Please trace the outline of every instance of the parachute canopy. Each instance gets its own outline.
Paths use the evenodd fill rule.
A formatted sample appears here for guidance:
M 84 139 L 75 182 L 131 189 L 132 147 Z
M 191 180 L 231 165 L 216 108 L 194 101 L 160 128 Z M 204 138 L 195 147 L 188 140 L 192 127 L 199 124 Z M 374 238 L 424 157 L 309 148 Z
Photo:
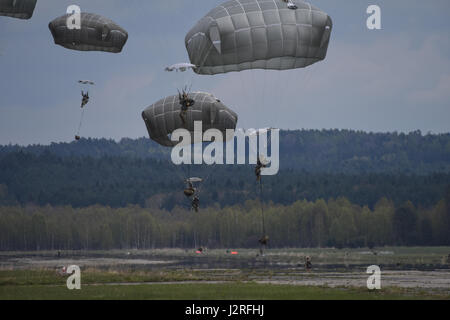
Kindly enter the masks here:
M 226 135 L 226 129 L 235 130 L 238 119 L 238 115 L 226 106 L 211 94 L 200 92 L 189 93 L 189 98 L 194 100 L 195 103 L 186 111 L 185 124 L 180 116 L 181 108 L 179 95 L 169 96 L 159 101 L 145 109 L 142 113 L 150 138 L 164 146 L 173 147 L 179 143 L 171 141 L 170 136 L 175 130 L 184 128 L 194 134 L 194 121 L 202 121 L 202 132 L 212 128 L 220 130 L 224 135 L 224 139 L 230 138 Z M 191 139 L 191 143 L 201 142 Z
M 79 80 L 78 83 L 85 85 L 95 85 L 95 83 L 93 81 L 89 80 Z
M 21 19 L 29 19 L 32 17 L 37 1 L 38 0 L 0 0 L 0 16 L 6 16 Z
M 201 178 L 196 177 L 193 177 L 186 179 L 186 182 L 195 183 L 201 182 L 204 180 Z
M 83 51 L 102 51 L 116 53 L 121 52 L 128 38 L 128 33 L 122 28 L 110 20 L 99 15 L 90 13 L 81 13 L 81 29 L 69 29 L 67 26 L 67 20 L 71 15 L 67 14 L 55 19 L 49 24 L 49 28 L 53 36 L 55 44 L 60 45 L 68 49 Z
M 189 69 L 195 69 L 196 66 L 192 64 L 188 63 L 179 63 L 167 67 L 166 66 L 165 71 L 171 72 L 173 71 L 180 72 L 184 72 Z
M 289 1 L 295 6 L 289 6 L 284 0 L 230 0 L 213 9 L 192 28 L 186 36 L 185 43 L 191 62 L 198 67 L 193 71 L 199 74 L 215 74 L 252 69 L 268 69 L 281 70 L 303 68 L 325 59 L 332 29 L 332 20 L 326 13 L 308 3 L 298 0 Z

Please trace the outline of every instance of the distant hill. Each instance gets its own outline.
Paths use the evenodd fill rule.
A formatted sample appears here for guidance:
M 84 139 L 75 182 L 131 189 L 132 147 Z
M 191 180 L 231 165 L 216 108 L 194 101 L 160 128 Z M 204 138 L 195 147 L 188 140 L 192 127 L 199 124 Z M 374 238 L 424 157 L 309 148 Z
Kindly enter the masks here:
M 119 142 L 103 139 L 84 139 L 75 143 L 54 143 L 48 146 L 0 146 L 0 205 L 36 204 L 67 205 L 75 207 L 83 207 L 98 204 L 115 207 L 137 204 L 143 207 L 161 207 L 169 210 L 179 203 L 189 205 L 183 194 L 183 179 L 188 176 L 200 176 L 206 180 L 202 185 L 201 201 L 202 205 L 228 206 L 260 197 L 252 165 L 227 166 L 186 166 L 176 167 L 169 161 L 170 148 L 163 148 L 147 138 L 134 139 L 123 139 Z M 422 135 L 419 131 L 408 134 L 386 133 L 369 133 L 341 130 L 282 131 L 280 138 L 281 169 L 278 175 L 263 178 L 264 187 L 262 197 L 265 202 L 288 204 L 304 199 L 311 200 L 345 197 L 355 204 L 372 206 L 383 197 L 390 199 L 397 205 L 409 200 L 417 206 L 431 206 L 443 197 L 450 184 L 450 134 L 432 135 Z
M 292 169 L 320 173 L 399 173 L 423 175 L 438 172 L 450 172 L 450 133 L 434 135 L 430 134 L 422 135 L 419 130 L 408 134 L 400 133 L 367 133 L 359 131 L 341 130 L 298 130 L 294 131 L 280 131 L 280 161 L 282 169 Z M 61 157 L 90 157 L 94 158 L 109 157 L 125 157 L 131 159 L 156 159 L 165 160 L 169 159 L 170 149 L 161 146 L 145 137 L 137 139 L 123 139 L 119 142 L 105 139 L 83 139 L 79 142 L 65 143 L 55 143 L 45 146 L 41 145 L 21 146 L 14 145 L 0 146 L 0 156 L 10 153 L 23 152 L 37 155 L 48 153 Z

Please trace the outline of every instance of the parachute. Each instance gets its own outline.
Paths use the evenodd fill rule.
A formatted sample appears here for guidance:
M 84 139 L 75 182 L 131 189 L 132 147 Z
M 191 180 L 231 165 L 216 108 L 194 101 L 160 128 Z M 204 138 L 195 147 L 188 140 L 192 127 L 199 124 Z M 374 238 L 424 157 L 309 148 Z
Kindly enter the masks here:
M 90 99 L 88 87 L 96 84 L 93 81 L 89 80 L 78 80 L 78 82 L 82 87 L 81 96 L 82 94 L 81 108 L 81 112 L 80 119 L 77 132 L 75 136 L 75 140 L 77 140 L 77 141 L 81 139 L 80 133 L 83 122 L 84 117 L 85 107 L 89 102 Z
M 192 177 L 190 178 L 189 178 L 185 181 L 187 182 L 194 183 L 198 183 L 203 181 L 203 179 L 196 177 Z
M 262 236 L 258 241 L 260 245 L 260 253 L 263 257 L 265 250 L 269 243 L 269 237 L 266 232 L 265 221 L 264 207 L 263 200 L 263 184 L 261 176 L 262 169 L 268 166 L 270 162 L 258 148 L 258 146 L 252 146 L 250 143 L 249 149 L 249 153 L 255 153 L 257 156 L 257 164 L 255 168 L 255 172 L 258 189 L 259 196 L 259 200 L 261 212 L 261 218 Z M 256 138 L 259 140 L 261 135 L 265 135 L 269 134 L 273 130 L 280 130 L 273 128 L 264 128 L 260 129 L 248 129 L 248 136 L 251 138 Z M 267 150 L 269 143 L 263 141 L 259 146 Z
M 282 70 L 303 68 L 325 59 L 331 34 L 332 20 L 326 13 L 308 3 L 298 0 L 291 0 L 287 3 L 283 0 L 230 0 L 213 9 L 192 28 L 185 37 L 185 43 L 191 63 L 198 67 L 194 70 L 197 74 L 210 75 L 252 69 L 265 69 Z
M 188 70 L 189 69 L 193 69 L 193 71 L 196 67 L 195 65 L 188 63 L 179 63 L 167 67 L 166 66 L 165 71 L 171 72 L 173 71 L 180 72 L 184 72 Z
M 189 130 L 192 134 L 192 138 L 191 143 L 202 142 L 194 140 L 194 121 L 202 121 L 202 131 L 204 132 L 209 129 L 219 129 L 224 135 L 225 139 L 231 138 L 225 135 L 227 129 L 235 130 L 237 124 L 238 118 L 237 114 L 226 106 L 210 93 L 198 92 L 189 93 L 189 98 L 195 102 L 186 110 L 185 124 L 180 116 L 181 107 L 179 94 L 167 97 L 146 108 L 142 113 L 142 117 L 145 122 L 150 138 L 161 145 L 169 147 L 173 147 L 179 143 L 170 140 L 170 135 L 177 129 L 183 128 Z
M 0 16 L 6 16 L 21 19 L 30 19 L 33 15 L 37 0 L 0 0 Z
M 88 80 L 79 80 L 78 83 L 85 85 L 94 85 L 96 84 L 92 81 Z
M 121 52 L 128 39 L 128 32 L 110 20 L 99 15 L 90 13 L 81 13 L 81 29 L 69 29 L 67 26 L 67 20 L 71 15 L 67 14 L 55 19 L 49 23 L 49 28 L 53 36 L 55 44 L 60 45 L 68 49 L 83 51 L 101 51 L 115 53 Z
M 184 190 L 184 194 L 188 197 L 194 196 L 196 193 L 198 189 L 195 186 L 203 181 L 203 179 L 197 177 L 194 177 L 186 179 L 187 188 Z
M 202 125 L 202 132 L 212 129 L 218 129 L 224 136 L 224 141 L 233 138 L 238 119 L 238 116 L 213 95 L 209 93 L 199 92 L 188 93 L 183 90 L 183 94 L 176 95 L 167 97 L 146 108 L 142 113 L 142 117 L 146 125 L 150 138 L 163 146 L 172 147 L 176 146 L 180 142 L 171 141 L 170 137 L 173 132 L 178 129 L 187 129 L 191 134 L 190 144 L 203 142 L 201 140 L 196 141 L 197 135 L 194 134 L 195 122 L 199 121 Z M 199 197 L 201 189 L 199 185 L 209 178 L 209 174 L 205 179 L 197 177 L 191 177 L 190 172 L 190 165 L 188 165 L 188 171 L 187 178 L 182 178 L 185 184 L 184 195 L 191 199 L 191 210 L 198 212 L 200 202 Z M 227 135 L 232 131 L 233 135 Z
M 186 179 L 187 186 L 184 190 L 184 193 L 186 197 L 191 198 L 192 196 L 191 205 L 191 209 L 195 211 L 196 212 L 198 212 L 200 201 L 199 199 L 200 187 L 197 185 L 204 181 L 203 180 L 203 179 L 195 177 L 190 178 Z
M 200 75 L 214 75 L 249 70 L 253 80 L 257 68 L 263 70 L 261 85 L 251 84 L 251 89 L 261 90 L 261 95 L 251 94 L 255 101 L 261 97 L 260 109 L 264 111 L 265 95 L 269 94 L 272 96 L 283 91 L 275 88 L 281 84 L 284 90 L 289 83 L 271 80 L 271 90 L 266 90 L 266 78 L 268 74 L 275 74 L 266 70 L 276 71 L 305 68 L 325 59 L 327 54 L 332 28 L 332 20 L 326 13 L 306 2 L 299 0 L 229 0 L 214 8 L 195 25 L 187 34 L 185 38 L 185 45 L 191 63 L 197 66 L 193 71 Z M 262 180 L 260 178 L 261 171 L 268 162 L 259 155 L 255 173 L 257 177 L 261 207 L 262 227 L 263 235 L 259 241 L 262 253 L 269 240 L 265 230 Z M 247 83 L 240 74 L 242 83 L 243 95 L 248 91 L 245 87 Z M 274 121 L 278 113 L 274 111 L 270 120 Z M 255 137 L 266 132 L 262 132 L 254 132 Z

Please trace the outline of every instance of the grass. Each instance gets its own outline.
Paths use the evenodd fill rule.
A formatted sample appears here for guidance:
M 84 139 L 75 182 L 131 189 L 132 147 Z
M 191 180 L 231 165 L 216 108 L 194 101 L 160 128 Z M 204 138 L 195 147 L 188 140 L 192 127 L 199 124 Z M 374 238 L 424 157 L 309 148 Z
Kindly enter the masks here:
M 387 288 L 377 291 L 370 291 L 363 289 L 315 287 L 246 283 L 232 282 L 234 283 L 216 284 L 161 284 L 139 285 L 82 285 L 81 290 L 69 290 L 64 286 L 27 285 L 23 286 L 0 286 L 0 299 L 5 300 L 114 300 L 244 300 L 387 300 L 448 299 L 448 296 L 422 296 L 404 289 L 394 288 Z
M 125 300 L 129 299 L 172 300 L 382 300 L 415 299 L 450 299 L 449 295 L 432 294 L 412 289 L 394 288 L 385 288 L 375 291 L 370 291 L 366 289 L 348 287 L 334 288 L 323 286 L 303 286 L 268 284 L 260 284 L 249 280 L 253 273 L 238 272 L 224 278 L 222 271 L 216 274 L 212 271 L 196 270 L 113 271 L 104 271 L 92 269 L 87 269 L 82 272 L 82 290 L 68 290 L 66 286 L 66 277 L 59 276 L 54 270 L 41 270 L 6 270 L 0 271 L 0 300 L 70 300 L 74 299 L 91 300 Z M 223 283 L 201 283 L 206 280 L 227 281 Z M 168 284 L 158 282 L 173 282 Z
M 82 270 L 82 284 L 129 283 L 156 282 L 202 281 L 225 281 L 230 279 L 230 278 L 218 273 L 212 271 L 194 270 L 152 270 L 144 271 L 122 270 L 101 270 L 90 268 Z M 49 285 L 57 286 L 65 283 L 67 276 L 58 275 L 56 271 L 45 269 L 39 270 L 0 270 L 0 288 L 3 286 L 18 286 Z M 234 280 L 244 280 L 238 275 L 231 278 Z
M 26 258 L 31 261 L 48 259 L 54 263 L 55 267 L 40 267 L 30 264 L 14 262 L 9 268 L 0 270 L 0 300 L 17 299 L 115 299 L 188 300 L 314 300 L 318 299 L 347 300 L 445 299 L 450 300 L 450 294 L 448 290 L 422 288 L 406 288 L 384 287 L 378 291 L 369 291 L 362 287 L 344 287 L 334 288 L 323 286 L 306 286 L 282 284 L 275 284 L 279 280 L 312 280 L 321 279 L 324 271 L 341 272 L 353 277 L 350 272 L 366 274 L 363 266 L 374 264 L 390 264 L 393 269 L 403 270 L 404 266 L 411 265 L 413 271 L 417 267 L 429 266 L 432 271 L 436 265 L 448 269 L 447 255 L 450 251 L 450 247 L 424 248 L 386 247 L 377 249 L 378 255 L 373 255 L 369 249 L 347 249 L 339 250 L 330 248 L 316 249 L 270 249 L 264 258 L 255 258 L 255 250 L 240 249 L 238 256 L 226 255 L 224 250 L 208 250 L 206 254 L 199 256 L 193 252 L 179 249 L 133 250 L 128 251 L 120 250 L 84 252 L 62 252 L 65 261 L 81 262 L 82 272 L 82 290 L 68 290 L 65 285 L 67 276 L 57 275 L 56 268 L 60 260 L 55 258 L 55 252 L 0 252 L 0 262 L 18 258 Z M 109 257 L 122 259 L 177 260 L 177 267 L 127 265 L 119 263 L 111 265 L 92 266 L 81 261 L 88 257 L 92 259 Z M 295 267 L 303 263 L 305 254 L 313 257 L 314 273 L 306 273 L 302 267 Z M 345 263 L 356 266 L 348 270 L 341 266 Z M 272 280 L 274 284 L 262 284 L 256 281 Z M 323 265 L 331 264 L 333 269 L 319 268 Z M 271 262 L 266 265 L 261 265 L 261 261 Z M 255 261 L 259 262 L 260 266 L 254 267 Z M 205 283 L 205 281 L 214 281 L 219 283 Z M 277 267 L 277 263 L 281 263 L 284 267 Z
M 450 247 L 378 247 L 372 250 L 365 248 L 349 249 L 321 248 L 300 248 L 272 249 L 268 250 L 266 259 L 274 263 L 303 263 L 305 256 L 311 256 L 314 264 L 370 264 L 407 265 L 429 265 L 450 264 L 447 260 L 450 253 Z M 265 259 L 255 258 L 257 250 L 253 249 L 236 249 L 240 255 L 232 256 L 225 254 L 225 249 L 206 250 L 206 254 L 200 256 L 196 254 L 194 250 L 172 249 L 155 249 L 153 250 L 121 250 L 99 251 L 61 251 L 61 258 L 77 259 L 90 258 L 116 258 L 127 259 L 134 258 L 164 260 L 183 260 L 207 261 L 214 264 L 220 264 L 226 261 L 239 262 L 260 262 Z M 38 252 L 0 252 L 0 258 L 7 259 L 15 256 L 20 257 L 51 259 L 57 259 L 55 251 L 40 251 Z

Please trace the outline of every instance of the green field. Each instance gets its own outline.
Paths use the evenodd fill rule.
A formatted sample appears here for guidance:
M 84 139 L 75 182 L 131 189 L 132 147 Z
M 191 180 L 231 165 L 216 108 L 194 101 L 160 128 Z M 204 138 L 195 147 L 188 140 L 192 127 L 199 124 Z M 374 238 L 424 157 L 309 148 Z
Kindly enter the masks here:
M 82 272 L 82 290 L 68 290 L 65 284 L 66 278 L 50 270 L 2 270 L 0 274 L 0 300 L 43 300 L 50 299 L 55 300 L 88 299 L 113 299 L 190 300 L 327 300 L 387 300 L 410 299 L 450 299 L 449 295 L 442 292 L 433 293 L 415 288 L 411 289 L 389 287 L 374 291 L 370 291 L 364 288 L 345 287 L 309 286 L 264 284 L 248 281 L 250 274 L 256 275 L 255 271 L 242 274 L 231 271 L 220 272 L 197 270 L 178 270 L 166 271 L 162 270 L 148 271 L 110 271 L 88 270 Z
M 336 250 L 332 248 L 316 249 L 269 249 L 264 257 L 255 256 L 256 250 L 240 249 L 238 256 L 231 256 L 223 250 L 208 250 L 203 254 L 199 255 L 192 251 L 177 249 L 90 251 L 74 251 L 62 252 L 60 257 L 55 256 L 55 252 L 0 252 L 0 300 L 83 299 L 217 300 L 314 300 L 318 299 L 347 300 L 450 299 L 450 271 L 447 257 L 450 247 L 417 247 L 413 248 L 399 247 L 386 247 L 375 250 L 361 249 Z M 81 269 L 81 290 L 68 290 L 66 286 L 67 274 L 61 274 L 61 266 L 67 266 L 72 264 L 79 265 Z M 380 265 L 382 269 L 382 290 L 369 291 L 366 287 L 367 276 L 366 267 L 373 264 Z M 312 256 L 314 270 L 307 272 L 302 263 L 306 255 Z
M 448 296 L 420 294 L 416 292 L 394 288 L 389 288 L 378 291 L 371 291 L 360 289 L 317 287 L 306 287 L 298 286 L 244 283 L 208 284 L 194 283 L 196 284 L 167 284 L 121 285 L 88 285 L 82 286 L 81 290 L 69 290 L 64 286 L 36 285 L 14 286 L 0 286 L 0 300 L 13 300 L 17 299 L 24 300 L 75 300 L 79 299 L 88 300 L 92 299 L 99 300 L 105 299 L 122 300 L 134 299 L 167 300 L 384 300 L 425 299 L 449 299 Z

